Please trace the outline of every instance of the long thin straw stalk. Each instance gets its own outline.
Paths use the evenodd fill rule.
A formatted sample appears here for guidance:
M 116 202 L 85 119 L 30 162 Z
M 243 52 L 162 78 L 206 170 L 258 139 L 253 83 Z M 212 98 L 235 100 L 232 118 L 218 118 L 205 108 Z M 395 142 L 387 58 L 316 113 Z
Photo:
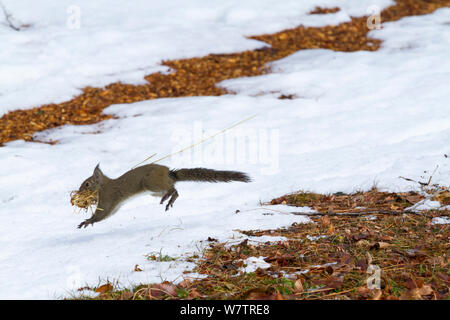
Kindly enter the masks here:
M 249 117 L 243 120 L 242 120 L 235 124 L 223 130 L 200 141 L 182 149 L 178 151 L 165 156 L 161 158 L 150 163 L 151 164 L 155 163 L 170 157 L 176 154 L 182 153 L 183 152 L 200 144 L 217 136 L 218 135 L 223 133 L 236 127 L 241 124 L 250 120 L 257 116 L 257 114 L 254 115 Z M 143 163 L 153 157 L 153 156 L 157 154 L 155 152 L 154 154 L 144 160 L 133 167 L 132 169 L 136 168 L 139 165 Z

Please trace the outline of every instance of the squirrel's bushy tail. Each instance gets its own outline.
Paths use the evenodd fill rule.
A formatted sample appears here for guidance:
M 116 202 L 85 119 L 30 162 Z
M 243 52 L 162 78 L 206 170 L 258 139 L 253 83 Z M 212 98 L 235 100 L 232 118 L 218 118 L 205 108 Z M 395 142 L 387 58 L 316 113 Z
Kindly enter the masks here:
M 232 171 L 221 171 L 203 168 L 194 168 L 192 169 L 186 169 L 170 170 L 170 176 L 176 181 L 193 181 L 216 182 L 227 182 L 234 181 L 249 182 L 251 181 L 250 177 L 246 174 L 242 172 Z

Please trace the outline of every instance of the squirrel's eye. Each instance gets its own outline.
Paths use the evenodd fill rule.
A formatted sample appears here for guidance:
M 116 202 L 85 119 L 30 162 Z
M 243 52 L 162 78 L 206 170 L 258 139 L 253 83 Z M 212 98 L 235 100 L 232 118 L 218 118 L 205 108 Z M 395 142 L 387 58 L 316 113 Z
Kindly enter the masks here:
M 87 181 L 85 184 L 86 187 L 89 187 L 89 183 Z

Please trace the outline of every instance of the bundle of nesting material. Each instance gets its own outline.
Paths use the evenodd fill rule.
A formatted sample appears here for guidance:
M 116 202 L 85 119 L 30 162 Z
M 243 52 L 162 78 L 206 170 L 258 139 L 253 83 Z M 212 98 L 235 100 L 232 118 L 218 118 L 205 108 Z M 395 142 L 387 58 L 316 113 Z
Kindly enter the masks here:
M 92 206 L 96 205 L 98 201 L 98 197 L 97 190 L 93 191 L 89 190 L 77 191 L 79 190 L 75 190 L 71 192 L 71 199 L 70 201 L 72 206 L 76 206 L 87 211 L 90 207 L 92 211 Z

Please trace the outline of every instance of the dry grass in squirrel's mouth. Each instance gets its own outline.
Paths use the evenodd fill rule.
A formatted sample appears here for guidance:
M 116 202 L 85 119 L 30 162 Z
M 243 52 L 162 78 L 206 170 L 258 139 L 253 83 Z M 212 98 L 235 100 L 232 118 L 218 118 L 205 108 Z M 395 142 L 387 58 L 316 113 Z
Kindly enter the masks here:
M 98 191 L 96 190 L 93 191 L 89 190 L 85 190 L 81 191 L 77 190 L 73 190 L 70 195 L 71 196 L 71 200 L 70 201 L 72 206 L 75 206 L 86 211 L 90 208 L 92 209 L 93 206 L 97 204 L 98 200 Z

